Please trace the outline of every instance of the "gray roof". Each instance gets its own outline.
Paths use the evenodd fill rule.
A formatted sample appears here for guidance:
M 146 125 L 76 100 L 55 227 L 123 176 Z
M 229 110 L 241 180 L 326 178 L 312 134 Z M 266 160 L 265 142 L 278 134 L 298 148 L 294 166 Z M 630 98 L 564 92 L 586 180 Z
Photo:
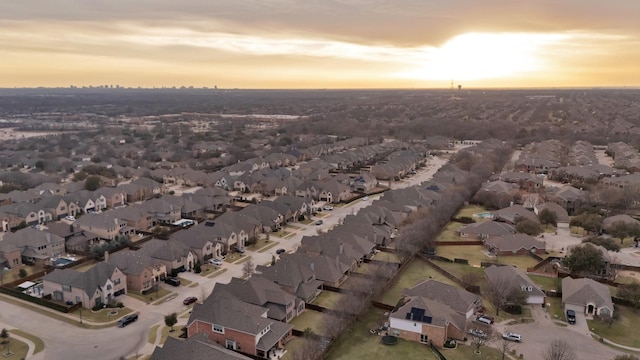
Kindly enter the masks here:
M 513 205 L 508 207 L 494 211 L 492 212 L 495 218 L 504 220 L 514 224 L 521 218 L 527 219 L 535 223 L 539 223 L 537 216 L 531 211 L 525 208 L 520 205 Z
M 447 284 L 431 279 L 429 280 L 425 280 L 417 284 L 413 287 L 402 291 L 402 295 L 413 297 L 418 296 L 446 304 L 455 311 L 461 314 L 465 314 L 472 307 L 474 307 L 476 302 L 482 301 L 482 297 L 467 291 L 459 287 Z
M 15 233 L 9 232 L 4 235 L 4 242 L 11 243 L 19 247 L 36 247 L 56 243 L 64 243 L 64 238 L 53 234 L 35 229 L 35 228 L 28 227 L 17 231 Z
M 465 233 L 483 235 L 500 236 L 512 234 L 516 233 L 515 229 L 512 225 L 505 223 L 493 221 L 481 221 L 483 222 L 469 224 L 464 226 L 459 229 L 460 233 Z
M 189 254 L 190 248 L 184 243 L 177 241 L 169 241 L 154 238 L 144 243 L 142 247 L 139 251 L 154 258 L 169 261 L 174 261 L 185 257 Z
M 528 296 L 545 296 L 544 292 L 521 270 L 513 266 L 498 266 L 492 265 L 484 270 L 489 282 L 500 282 L 504 281 L 511 289 L 520 289 L 524 286 L 530 286 L 532 289 Z
M 122 250 L 109 255 L 107 262 L 116 266 L 125 274 L 140 275 L 147 267 L 153 267 L 158 261 L 140 251 Z
M 598 308 L 602 307 L 606 307 L 613 311 L 613 304 L 608 286 L 597 282 L 594 280 L 587 278 L 574 279 L 569 277 L 567 277 L 562 280 L 562 302 L 566 304 L 580 305 L 584 306 L 589 303 L 595 304 Z
M 56 269 L 52 272 L 45 275 L 43 279 L 52 282 L 70 286 L 74 288 L 81 288 L 88 296 L 92 296 L 101 286 L 105 284 L 107 280 L 112 278 L 113 274 L 117 268 L 115 265 L 104 262 L 101 262 L 96 265 L 85 272 L 81 272 L 73 269 Z
M 219 325 L 224 327 L 254 335 L 259 334 L 262 330 L 275 321 L 266 317 L 267 309 L 260 306 L 251 304 L 241 301 L 231 294 L 223 290 L 215 291 L 201 304 L 195 304 L 188 322 L 190 324 L 197 320 L 211 324 Z
M 248 303 L 265 307 L 269 310 L 268 317 L 278 320 L 286 319 L 286 306 L 295 302 L 295 296 L 286 292 L 273 282 L 264 277 L 255 275 L 246 280 L 237 278 L 232 278 L 228 284 L 223 284 L 219 283 L 215 285 L 214 291 L 224 290 L 232 294 L 240 300 Z
M 466 317 L 456 311 L 446 304 L 441 302 L 417 296 L 414 297 L 404 298 L 397 304 L 395 309 L 391 312 L 390 317 L 392 317 L 404 320 L 408 318 L 416 322 L 443 327 L 450 323 L 460 330 L 464 330 L 466 323 Z M 423 310 L 424 317 L 420 319 L 415 318 L 413 309 Z
M 252 359 L 236 352 L 225 348 L 221 345 L 209 340 L 207 334 L 197 334 L 184 340 L 179 339 L 172 337 L 168 337 L 163 346 L 155 348 L 151 356 L 150 360 L 209 360 L 213 359 L 218 360 L 248 360 Z
M 618 222 L 621 222 L 627 224 L 632 224 L 638 226 L 640 226 L 640 221 L 637 220 L 629 215 L 625 214 L 619 214 L 621 215 L 616 215 L 605 218 L 603 221 L 602 227 L 606 230 L 607 229 L 613 225 Z
M 541 241 L 528 235 L 524 234 L 512 234 L 491 238 L 486 240 L 485 243 L 490 246 L 496 248 L 501 251 L 517 251 L 522 249 L 526 250 L 539 249 L 545 249 L 546 245 L 544 241 Z
M 259 266 L 257 270 L 261 272 L 261 276 L 266 278 L 279 285 L 292 288 L 296 296 L 306 299 L 311 295 L 316 292 L 318 288 L 322 285 L 321 281 L 315 279 L 315 271 L 312 270 L 308 263 L 301 263 L 298 257 L 293 257 L 285 255 L 281 257 L 274 265 L 266 267 Z

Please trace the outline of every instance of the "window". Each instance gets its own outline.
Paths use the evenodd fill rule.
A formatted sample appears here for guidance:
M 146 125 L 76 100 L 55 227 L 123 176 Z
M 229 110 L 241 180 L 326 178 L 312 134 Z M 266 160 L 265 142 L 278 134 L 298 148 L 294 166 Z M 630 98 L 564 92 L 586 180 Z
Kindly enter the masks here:
M 235 350 L 236 346 L 235 342 L 236 341 L 227 339 L 226 342 L 226 348 L 228 349 Z
M 428 341 L 428 336 L 424 334 L 421 334 L 420 337 L 420 342 L 423 343 L 427 343 Z
M 69 285 L 62 285 L 62 287 L 63 291 L 70 292 L 71 292 L 71 286 Z
M 219 333 L 223 334 L 224 332 L 224 327 L 214 324 L 213 325 L 213 331 Z
M 106 286 L 107 290 L 111 290 L 112 288 L 111 284 L 109 284 Z
M 114 285 L 119 285 L 121 281 L 121 280 L 120 278 L 116 278 L 114 281 Z

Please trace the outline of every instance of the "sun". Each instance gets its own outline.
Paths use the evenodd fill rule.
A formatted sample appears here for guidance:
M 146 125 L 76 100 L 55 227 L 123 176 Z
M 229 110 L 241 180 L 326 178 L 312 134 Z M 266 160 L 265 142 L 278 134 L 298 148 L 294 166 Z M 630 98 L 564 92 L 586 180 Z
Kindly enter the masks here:
M 401 75 L 408 77 L 429 80 L 446 80 L 450 79 L 463 80 L 477 80 L 502 78 L 544 70 L 546 66 L 545 53 L 549 51 L 550 46 L 557 44 L 566 39 L 567 35 L 551 34 L 521 33 L 467 33 L 454 37 L 439 47 L 430 48 L 425 50 L 424 64 Z

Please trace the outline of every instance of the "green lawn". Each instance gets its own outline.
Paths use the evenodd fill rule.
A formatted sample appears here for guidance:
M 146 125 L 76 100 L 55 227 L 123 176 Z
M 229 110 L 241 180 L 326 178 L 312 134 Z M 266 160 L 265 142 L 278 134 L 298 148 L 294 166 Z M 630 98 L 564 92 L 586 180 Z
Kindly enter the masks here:
M 541 287 L 542 290 L 557 290 L 556 285 L 560 286 L 560 281 L 556 278 L 534 275 L 528 275 L 531 280 L 536 284 Z
M 43 340 L 36 336 L 18 329 L 13 329 L 9 331 L 9 332 L 30 340 L 34 343 L 35 347 L 34 352 L 35 355 L 43 350 L 45 346 Z
M 157 338 L 157 331 L 160 325 L 156 324 L 157 325 L 153 325 L 149 330 L 148 337 L 148 342 L 154 345 Z
M 271 249 L 279 244 L 277 241 L 273 241 L 271 240 L 269 244 L 267 244 L 258 250 L 256 250 L 260 253 L 262 253 L 267 251 L 270 249 Z
M 77 310 L 71 313 L 72 314 L 77 317 L 79 322 L 81 316 L 83 320 L 84 320 L 96 323 L 107 323 L 118 319 L 132 312 L 129 308 L 124 307 L 122 308 L 106 308 L 96 312 L 88 309 Z
M 174 332 L 170 332 L 171 328 L 165 325 L 160 325 L 162 326 L 161 333 L 161 337 L 159 343 L 161 345 L 163 345 L 168 337 L 170 336 L 175 338 L 179 338 L 179 337 L 182 332 L 180 329 L 184 326 L 182 325 L 174 325 L 173 330 L 174 328 Z
M 221 274 L 227 271 L 227 269 L 223 268 L 221 269 L 216 269 L 210 273 L 207 274 L 206 277 L 211 278 L 212 278 Z
M 414 259 L 398 277 L 394 284 L 385 292 L 379 300 L 383 303 L 391 305 L 395 305 L 401 296 L 402 290 L 412 287 L 419 282 L 430 278 L 449 284 L 454 284 L 453 282 L 432 268 L 425 262 L 419 259 Z
M 316 305 L 324 307 L 330 309 L 335 309 L 335 305 L 339 300 L 345 296 L 339 293 L 330 291 L 323 291 L 312 303 Z
M 481 354 L 474 354 L 475 347 L 472 346 L 460 345 L 460 343 L 456 349 L 444 349 L 440 351 L 445 356 L 447 360 L 502 360 L 502 354 L 496 349 L 486 346 L 482 346 L 480 349 Z
M 617 305 L 616 310 L 618 319 L 616 319 L 610 327 L 605 321 L 595 320 L 588 320 L 588 324 L 594 333 L 618 344 L 634 347 L 640 347 L 640 337 L 631 335 L 633 334 L 637 334 L 637 326 L 640 322 L 640 311 L 628 307 Z
M 437 251 L 437 255 L 453 260 L 455 258 L 465 259 L 468 260 L 470 265 L 480 266 L 480 262 L 485 261 L 493 261 L 493 258 L 486 255 L 482 252 L 486 249 L 480 245 L 454 245 L 450 246 L 438 246 Z
M 527 255 L 512 255 L 508 256 L 499 256 L 496 262 L 504 264 L 512 265 L 526 272 L 527 268 L 532 267 L 538 263 L 538 261 L 532 257 Z
M 90 269 L 94 267 L 98 262 L 94 260 L 91 260 L 79 265 L 80 266 L 73 267 L 73 269 L 81 272 L 85 272 Z
M 552 319 L 556 320 L 565 321 L 565 318 L 561 303 L 562 301 L 560 297 L 546 297 L 545 299 L 547 303 L 547 310 Z
M 3 359 L 16 360 L 21 359 L 25 359 L 28 352 L 28 345 L 25 343 L 14 338 L 13 339 L 10 335 L 8 347 L 12 354 L 11 356 L 6 355 L 7 351 L 6 345 L 1 345 L 0 354 L 2 355 L 0 358 Z
M 269 239 L 261 238 L 254 244 L 250 245 L 247 246 L 247 249 L 254 251 L 259 251 L 266 246 L 273 246 L 274 241 Z
M 434 261 L 434 263 L 444 269 L 451 274 L 455 276 L 459 279 L 463 278 L 465 274 L 471 273 L 475 273 L 479 274 L 478 279 L 479 280 L 478 285 L 482 288 L 486 287 L 486 281 L 484 275 L 484 270 L 479 267 L 456 263 L 452 263 L 444 261 Z
M 458 241 L 462 240 L 459 234 L 459 230 L 464 224 L 457 222 L 450 221 L 440 233 L 436 239 L 438 241 Z
M 313 333 L 318 334 L 322 334 L 324 331 L 324 325 L 322 320 L 323 314 L 319 312 L 307 309 L 299 316 L 293 319 L 290 323 L 296 330 L 305 331 L 306 328 L 310 328 Z
M 182 286 L 190 286 L 192 283 L 192 281 L 185 278 L 181 277 L 178 276 L 178 280 L 179 279 Z
M 399 263 L 399 259 L 395 253 L 381 251 L 373 256 L 373 259 L 381 261 L 397 263 Z
M 149 292 L 145 295 L 139 294 L 141 293 L 131 292 L 127 293 L 127 295 L 137 299 L 146 303 L 149 303 L 161 298 L 162 298 L 172 293 L 172 292 L 159 286 L 158 285 L 158 290 Z
M 362 316 L 360 321 L 353 327 L 342 334 L 326 355 L 324 359 L 335 360 L 360 360 L 383 359 L 437 359 L 428 346 L 419 343 L 406 341 L 399 338 L 398 344 L 391 346 L 384 345 L 380 342 L 381 337 L 377 335 L 373 335 L 368 331 L 373 328 L 377 328 L 389 319 L 384 316 L 384 310 L 372 308 Z
M 227 255 L 224 261 L 224 262 L 231 263 L 235 263 L 239 261 L 241 259 L 246 258 L 246 256 L 239 253 L 232 252 L 234 253 L 232 253 L 227 254 Z
M 481 206 L 475 205 L 467 205 L 463 207 L 462 207 L 455 216 L 456 217 L 464 217 L 462 216 L 471 217 L 477 213 L 487 212 L 489 211 L 485 208 Z

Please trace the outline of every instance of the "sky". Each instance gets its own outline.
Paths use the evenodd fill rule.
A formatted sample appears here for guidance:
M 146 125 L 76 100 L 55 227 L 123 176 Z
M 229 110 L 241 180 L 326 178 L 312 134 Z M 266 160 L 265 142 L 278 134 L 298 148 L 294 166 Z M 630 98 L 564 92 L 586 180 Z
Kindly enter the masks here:
M 118 85 L 128 87 L 165 87 L 182 86 L 232 88 L 449 88 L 452 84 L 468 88 L 584 87 L 640 87 L 640 0 L 632 0 L 234 0 L 21 0 L 0 2 L 0 87 L 52 87 Z

